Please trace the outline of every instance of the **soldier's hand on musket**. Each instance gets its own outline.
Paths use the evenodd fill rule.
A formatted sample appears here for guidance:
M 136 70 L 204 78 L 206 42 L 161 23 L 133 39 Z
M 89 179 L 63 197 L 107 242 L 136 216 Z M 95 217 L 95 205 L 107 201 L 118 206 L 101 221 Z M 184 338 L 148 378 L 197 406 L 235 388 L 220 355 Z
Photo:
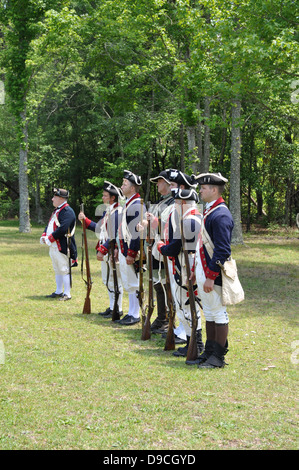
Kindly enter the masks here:
M 148 221 L 145 219 L 142 220 L 142 221 L 137 224 L 136 228 L 138 232 L 142 232 L 146 229 L 148 225 Z
M 114 256 L 115 262 L 118 262 L 119 261 L 118 256 L 118 250 L 116 247 L 114 250 Z
M 97 251 L 97 260 L 99 261 L 103 261 L 104 257 L 104 254 L 99 251 Z
M 196 284 L 196 277 L 194 272 L 193 271 L 191 273 L 190 280 L 194 286 L 195 282 Z
M 81 221 L 85 219 L 86 218 L 85 214 L 81 211 L 78 215 L 78 219 Z
M 155 215 L 149 212 L 146 212 L 146 217 L 147 221 L 151 223 L 152 224 L 156 218 L 157 217 L 153 216 Z

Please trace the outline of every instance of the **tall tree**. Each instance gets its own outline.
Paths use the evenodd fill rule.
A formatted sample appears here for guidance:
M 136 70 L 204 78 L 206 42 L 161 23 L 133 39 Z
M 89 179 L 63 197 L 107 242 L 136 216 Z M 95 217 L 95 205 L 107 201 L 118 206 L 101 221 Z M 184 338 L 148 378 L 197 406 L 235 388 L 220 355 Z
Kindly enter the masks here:
M 230 188 L 230 209 L 234 219 L 234 227 L 232 235 L 232 243 L 237 244 L 243 244 L 241 217 L 240 190 L 240 169 L 241 147 L 241 100 L 237 98 L 232 101 L 232 126 L 231 149 L 231 165 Z
M 28 186 L 28 128 L 27 105 L 27 97 L 33 74 L 33 70 L 26 64 L 29 54 L 31 41 L 35 38 L 39 31 L 38 23 L 44 14 L 46 2 L 29 0 L 17 0 L 11 1 L 1 0 L 0 19 L 5 26 L 4 41 L 5 46 L 2 63 L 5 68 L 5 75 L 6 89 L 10 97 L 11 109 L 15 118 L 16 126 L 16 136 L 19 143 L 19 228 L 20 232 L 30 232 L 30 227 L 29 191 Z
M 4 26 L 3 31 L 3 52 L 1 60 L 1 64 L 5 72 L 6 91 L 10 96 L 11 111 L 15 119 L 16 137 L 19 145 L 19 232 L 30 232 L 30 210 L 28 150 L 29 142 L 28 130 L 29 120 L 32 115 L 32 111 L 38 112 L 39 107 L 38 100 L 44 100 L 39 94 L 34 97 L 34 106 L 29 101 L 29 96 L 37 75 L 41 69 L 41 63 L 37 64 L 32 58 L 34 41 L 44 32 L 44 23 L 46 12 L 52 12 L 52 25 L 56 25 L 49 33 L 48 49 L 54 40 L 60 37 L 61 42 L 66 39 L 65 32 L 69 22 L 60 20 L 59 14 L 53 8 L 66 12 L 68 8 L 63 6 L 68 0 L 1 0 L 0 18 Z M 48 57 L 47 49 L 44 49 L 45 55 L 42 59 L 44 67 L 48 65 L 45 61 Z M 59 46 L 55 43 L 56 51 Z M 58 82 L 55 76 L 54 83 Z M 70 29 L 67 35 L 71 35 Z

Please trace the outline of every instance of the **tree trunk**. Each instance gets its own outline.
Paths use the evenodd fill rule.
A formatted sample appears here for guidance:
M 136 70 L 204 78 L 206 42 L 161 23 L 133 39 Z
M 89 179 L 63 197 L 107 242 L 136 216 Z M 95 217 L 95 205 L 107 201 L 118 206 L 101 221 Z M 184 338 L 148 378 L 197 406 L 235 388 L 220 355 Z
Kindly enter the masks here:
M 196 174 L 197 173 L 199 169 L 198 162 L 197 150 L 196 139 L 196 130 L 195 126 L 188 126 L 186 129 L 188 145 L 188 153 L 189 151 L 188 159 L 189 165 L 191 169 L 192 172 Z
M 225 153 L 226 146 L 227 142 L 227 127 L 226 123 L 227 121 L 226 116 L 227 112 L 226 105 L 224 105 L 223 114 L 223 123 L 225 123 L 225 125 L 222 130 L 221 135 L 221 147 L 220 156 L 218 162 L 218 163 L 221 167 L 223 164 Z
M 196 140 L 197 152 L 198 166 L 198 170 L 201 174 L 202 161 L 203 157 L 203 148 L 202 129 L 202 124 L 201 119 L 199 119 L 195 131 Z M 200 112 L 200 102 L 198 102 L 197 107 L 197 108 Z
M 259 218 L 260 218 L 264 215 L 266 215 L 266 213 L 263 208 L 263 195 L 261 190 L 256 190 L 257 208 L 258 219 Z
M 286 185 L 285 202 L 285 206 L 284 223 L 287 225 L 292 226 L 292 198 L 294 190 L 294 171 L 293 166 L 292 164 L 289 170 L 289 175 L 286 179 Z M 289 131 L 285 136 L 285 140 L 290 144 L 292 144 L 293 143 L 291 134 Z
M 205 97 L 204 102 L 204 147 L 202 164 L 201 168 L 201 172 L 208 172 L 209 170 L 210 158 L 210 126 L 209 122 L 210 116 L 210 104 L 211 100 L 210 97 Z
M 39 126 L 40 118 L 40 110 L 38 107 L 37 118 L 37 123 L 36 130 L 37 138 L 37 142 L 35 168 L 35 175 L 36 185 L 35 200 L 36 220 L 38 224 L 42 224 L 44 223 L 43 216 L 43 211 L 41 206 L 40 183 L 41 164 L 40 159 L 40 154 L 41 156 L 40 149 L 40 124 Z
M 19 197 L 20 195 L 19 204 L 19 231 L 23 233 L 27 233 L 31 231 L 30 222 L 29 192 L 28 189 L 28 160 L 27 162 L 28 154 L 28 126 L 26 116 L 26 106 L 24 110 L 20 115 L 22 124 L 22 138 L 20 146 L 19 157 Z
M 183 172 L 185 172 L 185 155 L 184 136 L 184 127 L 183 123 L 181 123 L 180 130 L 180 170 Z
M 43 211 L 41 206 L 40 189 L 40 166 L 39 162 L 37 163 L 36 164 L 36 172 L 35 170 L 36 178 L 36 185 L 35 200 L 36 220 L 38 224 L 43 224 L 44 222 L 43 215 Z
M 155 154 L 156 145 L 156 141 L 157 140 L 153 139 L 152 144 L 150 151 L 148 162 L 148 169 L 146 185 L 146 189 L 144 197 L 144 201 L 146 204 L 149 200 L 150 191 L 151 187 L 150 179 L 152 174 L 153 159 L 153 155 Z
M 241 210 L 240 187 L 240 167 L 241 145 L 241 132 L 240 128 L 241 108 L 241 100 L 237 98 L 232 101 L 232 125 L 231 148 L 231 164 L 230 187 L 230 208 L 234 221 L 234 227 L 232 235 L 232 244 L 243 244 L 242 228 L 241 221 Z

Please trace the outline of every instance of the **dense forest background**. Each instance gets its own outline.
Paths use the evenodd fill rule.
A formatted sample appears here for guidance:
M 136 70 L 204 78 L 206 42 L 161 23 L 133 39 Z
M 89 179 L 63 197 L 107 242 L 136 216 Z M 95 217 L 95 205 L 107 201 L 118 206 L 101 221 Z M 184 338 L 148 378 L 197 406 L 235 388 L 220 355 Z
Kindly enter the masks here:
M 155 186 L 148 179 L 166 168 L 178 168 L 190 174 L 206 171 L 220 172 L 230 180 L 225 196 L 235 219 L 234 242 L 242 243 L 242 230 L 250 230 L 252 223 L 293 225 L 299 209 L 298 134 L 299 75 L 298 70 L 298 2 L 291 0 L 48 0 L 0 0 L 0 218 L 18 217 L 20 232 L 30 232 L 30 221 L 45 223 L 52 209 L 51 199 L 53 186 L 64 187 L 70 190 L 70 205 L 77 211 L 82 200 L 88 214 L 92 215 L 101 200 L 101 188 L 105 179 L 121 186 L 123 170 L 129 169 L 142 176 L 142 195 L 146 200 L 155 201 L 158 197 Z

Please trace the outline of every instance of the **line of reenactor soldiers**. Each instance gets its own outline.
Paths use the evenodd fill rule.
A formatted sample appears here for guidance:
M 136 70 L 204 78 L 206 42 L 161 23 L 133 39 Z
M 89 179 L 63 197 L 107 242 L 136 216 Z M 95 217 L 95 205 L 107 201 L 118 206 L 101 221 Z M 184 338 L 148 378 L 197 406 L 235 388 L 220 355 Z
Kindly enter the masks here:
M 173 355 L 186 358 L 186 364 L 196 364 L 201 368 L 224 367 L 224 357 L 228 350 L 228 318 L 225 306 L 221 305 L 221 275 L 219 266 L 216 261 L 224 262 L 230 255 L 230 245 L 233 223 L 231 215 L 221 196 L 227 180 L 219 173 L 205 173 L 197 176 L 184 173 L 176 169 L 166 169 L 150 180 L 157 188 L 160 198 L 155 204 L 145 205 L 140 195 L 142 183 L 141 177 L 128 170 L 124 171 L 121 188 L 106 180 L 103 186 L 103 204 L 98 207 L 96 214 L 100 217 L 97 222 L 90 220 L 82 210 L 77 217 L 88 229 L 94 231 L 98 239 L 96 247 L 97 258 L 101 263 L 102 280 L 107 289 L 109 300 L 109 306 L 98 314 L 106 318 L 110 318 L 121 326 L 130 326 L 142 321 L 142 339 L 148 339 L 151 334 L 161 334 L 165 339 L 165 349 L 173 349 Z M 203 239 L 203 229 L 208 232 L 214 243 L 214 253 L 210 257 Z M 149 282 L 149 300 L 147 306 L 145 301 L 144 282 L 146 269 Z M 129 306 L 127 314 L 123 315 L 123 300 L 124 290 L 128 294 Z M 201 314 L 205 315 L 207 340 L 203 343 Z M 205 213 L 199 207 L 198 185 L 201 185 L 200 193 L 202 201 L 207 203 Z M 156 319 L 151 323 L 150 318 L 153 312 L 153 291 L 155 291 Z M 149 328 L 150 333 L 145 336 L 143 328 Z M 51 296 L 61 294 L 55 291 Z

